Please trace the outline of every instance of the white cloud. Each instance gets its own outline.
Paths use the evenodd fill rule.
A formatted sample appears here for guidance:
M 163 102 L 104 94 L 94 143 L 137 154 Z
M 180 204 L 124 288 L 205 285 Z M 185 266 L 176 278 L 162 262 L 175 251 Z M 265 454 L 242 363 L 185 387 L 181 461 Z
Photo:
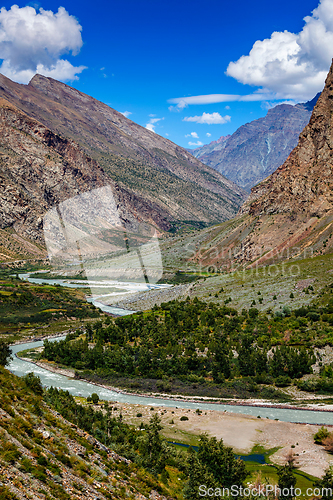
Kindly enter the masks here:
M 247 95 L 225 94 L 211 94 L 194 96 L 169 99 L 168 102 L 171 103 L 182 106 L 179 110 L 183 109 L 189 105 L 211 104 L 224 102 L 247 101 L 263 101 L 270 100 L 275 98 L 275 93 L 270 93 L 264 90 L 260 92 L 257 91 L 252 94 Z M 170 106 L 168 109 L 174 108 L 174 106 Z
M 210 133 L 206 133 L 207 138 L 208 137 L 211 137 L 212 134 Z
M 227 110 L 230 110 L 231 109 L 229 105 L 225 106 L 226 111 Z
M 190 134 L 186 134 L 185 137 L 190 137 L 194 138 L 199 139 L 199 137 L 197 133 L 195 132 L 191 132 Z
M 41 8 L 38 13 L 33 7 L 28 6 L 20 8 L 15 4 L 7 11 L 5 7 L 0 8 L 0 57 L 3 61 L 0 70 L 4 75 L 21 83 L 27 83 L 37 73 L 57 79 L 64 80 L 73 80 L 78 78 L 77 74 L 82 72 L 85 66 L 74 67 L 67 59 L 59 59 L 62 55 L 70 52 L 75 56 L 80 50 L 82 43 L 81 32 L 82 28 L 75 17 L 70 15 L 63 7 L 59 7 L 58 12 L 47 11 Z
M 177 105 L 175 106 L 171 106 L 167 109 L 172 112 L 179 112 L 181 111 L 188 106 L 188 104 L 183 97 L 178 99 L 172 99 L 168 100 L 169 103 L 173 102 Z
M 298 103 L 298 101 L 292 100 L 286 100 L 282 102 L 275 102 L 267 101 L 262 103 L 261 106 L 262 109 L 267 110 L 271 109 L 279 105 L 285 104 L 289 105 L 294 106 Z
M 203 146 L 203 143 L 200 141 L 195 142 L 197 143 L 193 142 L 188 142 L 188 145 L 193 146 Z
M 164 120 L 164 116 L 163 118 L 150 118 L 150 121 L 146 124 L 145 128 L 151 131 L 156 133 L 155 129 L 156 125 L 155 124 L 162 120 Z M 156 116 L 157 115 L 154 115 L 150 114 L 149 117 Z
M 304 18 L 305 24 L 301 32 L 296 34 L 287 31 L 281 32 L 273 32 L 269 39 L 255 41 L 249 55 L 243 55 L 237 62 L 230 62 L 226 73 L 242 83 L 262 87 L 259 91 L 266 91 L 275 93 L 277 98 L 282 98 L 301 100 L 306 100 L 311 98 L 318 92 L 322 90 L 333 55 L 333 0 L 321 0 L 317 8 L 312 11 L 312 15 Z
M 209 113 L 205 113 L 205 112 L 200 116 L 185 117 L 184 116 L 183 121 L 192 122 L 203 124 L 223 124 L 229 122 L 231 118 L 229 115 L 227 115 L 223 117 L 217 112 Z
M 127 118 L 133 113 L 129 111 L 123 111 L 125 112 L 120 112 L 120 114 L 121 114 Z
M 155 129 L 155 126 L 153 124 L 149 123 L 147 123 L 145 127 L 146 129 L 151 131 L 152 132 L 156 133 L 154 129 Z

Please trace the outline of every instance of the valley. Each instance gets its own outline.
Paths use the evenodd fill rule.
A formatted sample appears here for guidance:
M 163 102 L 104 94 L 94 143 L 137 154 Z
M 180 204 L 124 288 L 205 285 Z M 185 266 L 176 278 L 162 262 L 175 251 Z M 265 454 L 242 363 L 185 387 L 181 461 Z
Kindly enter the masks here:
M 198 499 L 200 485 L 243 485 L 247 482 L 270 484 L 326 485 L 332 446 L 333 356 L 332 158 L 333 64 L 317 102 L 270 111 L 267 119 L 252 127 L 264 127 L 280 113 L 296 113 L 302 123 L 312 114 L 291 154 L 271 175 L 252 188 L 249 198 L 242 188 L 190 155 L 186 150 L 140 126 L 100 101 L 49 77 L 35 75 L 27 86 L 0 76 L 0 202 L 0 409 L 0 494 L 5 499 L 29 498 L 48 500 L 131 498 L 138 500 Z M 256 450 L 273 463 L 239 460 L 235 453 L 255 454 Z M 11 360 L 10 344 L 17 356 Z M 244 188 L 253 180 L 244 178 Z

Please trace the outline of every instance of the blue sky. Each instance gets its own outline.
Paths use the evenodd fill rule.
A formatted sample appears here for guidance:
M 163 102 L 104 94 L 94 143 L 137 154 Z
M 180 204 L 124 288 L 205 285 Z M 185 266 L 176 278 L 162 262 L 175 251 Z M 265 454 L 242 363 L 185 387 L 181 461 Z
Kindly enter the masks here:
M 280 102 L 298 102 L 310 99 L 322 88 L 333 54 L 333 0 L 279 0 L 268 1 L 180 0 L 116 0 L 92 2 L 60 0 L 24 3 L 3 2 L 0 14 L 0 46 L 1 72 L 21 83 L 27 83 L 36 71 L 61 80 L 127 114 L 130 119 L 185 147 L 193 147 L 232 133 L 242 124 L 265 115 L 268 108 Z

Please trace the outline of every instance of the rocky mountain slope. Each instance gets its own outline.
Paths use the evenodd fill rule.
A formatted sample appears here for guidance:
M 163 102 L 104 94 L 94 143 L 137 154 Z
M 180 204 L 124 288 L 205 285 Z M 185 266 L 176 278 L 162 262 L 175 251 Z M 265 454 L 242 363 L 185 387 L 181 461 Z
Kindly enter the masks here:
M 251 195 L 240 211 L 238 217 L 219 226 L 204 231 L 196 251 L 191 260 L 206 265 L 212 264 L 218 268 L 232 269 L 240 265 L 248 265 L 255 266 L 297 257 L 309 257 L 332 251 L 333 217 L 333 151 L 333 63 L 324 88 L 315 106 L 309 123 L 301 133 L 298 144 L 283 165 L 265 180 L 252 189 Z
M 292 150 L 297 144 L 300 133 L 308 123 L 314 106 L 318 98 L 317 95 L 313 100 L 303 104 L 292 105 L 282 104 L 270 109 L 265 117 L 253 121 L 242 126 L 230 136 L 222 137 L 218 140 L 192 151 L 194 156 L 215 169 L 244 188 L 249 191 L 252 187 L 272 173 L 285 161 Z
M 54 134 L 70 141 L 75 141 L 85 154 L 96 162 L 104 171 L 104 176 L 118 185 L 120 190 L 125 189 L 134 198 L 139 199 L 149 213 L 145 216 L 141 214 L 144 220 L 154 219 L 157 226 L 164 230 L 175 221 L 194 220 L 208 223 L 227 219 L 235 214 L 246 196 L 243 190 L 217 172 L 192 157 L 188 152 L 169 141 L 136 124 L 108 106 L 87 95 L 53 79 L 36 75 L 28 85 L 17 84 L 0 74 L 0 96 L 25 113 L 42 124 Z
M 84 192 L 107 185 L 109 185 L 118 208 L 118 213 L 125 227 L 135 223 L 139 220 L 143 220 L 162 230 L 167 230 L 170 226 L 170 214 L 155 204 L 112 180 L 96 162 L 85 154 L 75 142 L 61 137 L 27 115 L 2 98 L 0 104 L 0 234 L 0 260 L 7 260 L 19 256 L 27 256 L 41 257 L 45 256 L 43 226 L 43 217 L 48 210 L 62 201 Z
M 194 149 L 187 149 L 193 156 L 201 160 L 202 161 L 204 161 L 205 157 L 210 153 L 220 151 L 224 148 L 226 143 L 231 136 L 227 135 L 228 136 L 221 136 L 218 140 L 210 142 L 210 143 L 199 147 Z M 200 159 L 203 158 L 203 160 Z

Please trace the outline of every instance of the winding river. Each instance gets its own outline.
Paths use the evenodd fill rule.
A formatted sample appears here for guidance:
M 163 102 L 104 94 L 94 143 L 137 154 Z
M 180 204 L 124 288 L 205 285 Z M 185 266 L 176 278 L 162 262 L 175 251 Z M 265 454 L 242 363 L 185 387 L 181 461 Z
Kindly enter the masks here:
M 183 401 L 127 394 L 103 388 L 81 380 L 77 380 L 55 373 L 51 372 L 36 365 L 14 356 L 8 368 L 15 374 L 19 376 L 23 376 L 32 371 L 39 376 L 44 386 L 49 387 L 54 386 L 68 391 L 73 395 L 86 397 L 94 392 L 98 394 L 100 399 L 122 403 L 134 404 L 150 406 L 161 406 L 191 409 L 226 411 L 234 413 L 251 415 L 263 418 L 276 419 L 287 422 L 291 422 L 333 425 L 333 412 L 326 412 L 281 408 L 272 408 L 219 404 L 200 402 Z M 15 354 L 23 350 L 42 346 L 44 341 L 36 341 L 28 343 L 12 346 L 12 353 Z M 51 340 L 53 341 L 60 340 L 60 338 Z
M 128 394 L 107 389 L 81 380 L 77 380 L 49 371 L 29 362 L 14 356 L 8 368 L 16 375 L 23 376 L 32 371 L 39 376 L 43 385 L 47 387 L 57 387 L 68 391 L 73 395 L 86 397 L 94 392 L 98 394 L 101 399 L 115 402 L 151 406 L 160 406 L 192 409 L 225 411 L 234 413 L 251 415 L 263 418 L 275 419 L 287 422 L 307 423 L 325 425 L 333 425 L 333 411 L 319 411 L 283 408 L 234 405 L 219 404 L 167 399 Z M 87 282 L 83 283 L 66 280 L 30 278 L 29 274 L 24 274 L 19 277 L 36 283 L 58 284 L 75 288 L 87 286 Z M 14 355 L 22 350 L 43 346 L 43 340 L 12 346 L 12 351 Z M 95 299 L 94 304 L 98 307 L 103 306 L 112 309 L 107 311 L 120 315 L 130 314 L 135 311 L 122 310 L 101 304 Z M 137 288 L 138 284 L 127 283 L 129 288 Z M 163 288 L 167 285 L 154 285 L 154 288 Z M 59 340 L 65 337 L 59 337 L 51 341 Z M 124 282 L 117 285 L 124 287 Z

